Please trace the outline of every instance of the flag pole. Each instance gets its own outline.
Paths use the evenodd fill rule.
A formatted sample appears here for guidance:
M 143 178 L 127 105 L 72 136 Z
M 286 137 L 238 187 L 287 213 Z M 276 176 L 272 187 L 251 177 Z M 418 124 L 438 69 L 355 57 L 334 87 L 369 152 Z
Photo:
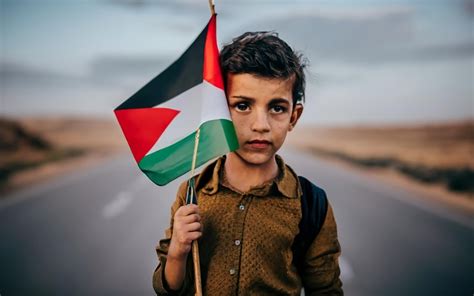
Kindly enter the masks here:
M 202 283 L 200 265 L 198 241 L 194 240 L 192 244 L 192 253 L 194 269 L 195 285 L 195 296 L 202 296 Z M 192 161 L 191 174 L 191 180 L 194 175 L 196 164 L 197 155 L 199 143 L 200 131 L 199 127 L 196 132 L 195 138 L 195 142 Z M 188 194 L 191 195 L 191 198 L 187 199 L 189 203 L 195 202 L 197 205 L 197 198 L 195 188 L 195 182 L 188 182 Z M 215 13 L 215 10 L 213 0 L 209 0 L 209 4 L 212 17 Z
M 215 7 L 214 2 L 213 0 L 209 0 L 209 4 L 211 13 L 211 16 L 215 14 Z
M 195 285 L 195 296 L 202 296 L 201 276 L 199 252 L 198 241 L 194 240 L 192 244 L 192 253 L 194 269 Z M 200 128 L 198 128 L 196 132 L 192 163 L 191 172 L 191 178 L 193 177 L 196 164 L 197 153 L 198 149 L 200 133 Z M 189 182 L 188 185 L 192 184 L 187 193 L 192 196 L 188 201 L 190 204 L 194 201 L 197 205 L 197 199 L 194 182 Z

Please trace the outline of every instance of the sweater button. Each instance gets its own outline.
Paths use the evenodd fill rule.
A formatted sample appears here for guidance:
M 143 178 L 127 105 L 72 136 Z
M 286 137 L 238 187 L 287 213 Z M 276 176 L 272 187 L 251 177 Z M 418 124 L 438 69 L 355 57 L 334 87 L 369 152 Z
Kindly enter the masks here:
M 235 240 L 235 242 L 234 242 L 236 246 L 239 246 L 241 242 L 240 240 Z
M 236 271 L 233 267 L 232 269 L 229 270 L 230 275 L 235 275 Z
M 239 208 L 242 212 L 245 208 L 245 206 L 241 204 L 239 207 Z

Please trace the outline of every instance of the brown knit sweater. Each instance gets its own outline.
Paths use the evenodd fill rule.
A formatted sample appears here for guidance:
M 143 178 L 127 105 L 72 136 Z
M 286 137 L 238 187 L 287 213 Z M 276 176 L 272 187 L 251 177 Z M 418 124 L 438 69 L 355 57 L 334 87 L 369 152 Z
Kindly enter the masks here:
M 301 190 L 297 176 L 289 166 L 285 165 L 282 158 L 276 155 L 279 172 L 277 179 L 260 186 L 252 188 L 247 192 L 240 192 L 229 184 L 224 175 L 223 165 L 225 161 L 225 155 L 205 168 L 197 178 L 198 203 L 201 213 L 203 228 L 203 235 L 199 240 L 199 245 L 203 291 L 204 295 L 300 295 L 301 287 L 305 287 L 305 295 L 342 295 L 338 258 L 341 252 L 332 208 L 328 204 L 328 212 L 324 223 L 319 234 L 311 245 L 305 258 L 304 274 L 299 274 L 293 263 L 292 243 L 299 230 L 299 224 L 301 217 L 301 206 L 300 202 Z M 170 293 L 163 278 L 166 258 L 172 232 L 173 218 L 177 209 L 185 203 L 186 182 L 180 185 L 176 200 L 172 206 L 170 228 L 166 230 L 165 237 L 156 248 L 160 263 L 153 274 L 153 287 L 158 295 L 166 295 Z M 194 295 L 192 257 L 189 253 L 186 277 L 183 287 L 177 294 L 184 295 Z

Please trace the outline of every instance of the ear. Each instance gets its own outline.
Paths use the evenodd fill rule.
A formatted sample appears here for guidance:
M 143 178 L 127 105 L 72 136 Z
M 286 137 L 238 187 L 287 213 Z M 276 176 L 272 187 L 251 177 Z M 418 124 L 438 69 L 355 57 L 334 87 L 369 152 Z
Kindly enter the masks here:
M 288 131 L 292 131 L 294 127 L 295 127 L 297 122 L 301 116 L 304 108 L 302 104 L 296 104 L 291 115 L 290 121 L 290 125 Z

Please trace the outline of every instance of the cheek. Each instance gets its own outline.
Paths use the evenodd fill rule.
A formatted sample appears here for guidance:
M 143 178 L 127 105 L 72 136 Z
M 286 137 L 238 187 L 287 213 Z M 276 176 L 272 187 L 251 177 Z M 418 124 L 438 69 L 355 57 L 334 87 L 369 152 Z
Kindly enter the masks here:
M 289 114 L 281 114 L 271 118 L 272 127 L 275 129 L 281 130 L 284 129 L 289 126 L 290 122 L 290 118 Z
M 241 117 L 238 112 L 236 112 L 233 108 L 229 107 L 229 111 L 231 118 L 234 123 L 234 126 L 237 122 L 241 121 Z
M 243 135 L 244 135 L 246 120 L 243 120 L 241 116 L 235 115 L 234 116 L 231 112 L 231 117 L 239 142 L 241 141 Z
M 285 137 L 288 131 L 290 126 L 289 122 L 285 121 L 278 121 L 273 123 L 272 128 L 273 133 L 280 141 L 284 140 Z

